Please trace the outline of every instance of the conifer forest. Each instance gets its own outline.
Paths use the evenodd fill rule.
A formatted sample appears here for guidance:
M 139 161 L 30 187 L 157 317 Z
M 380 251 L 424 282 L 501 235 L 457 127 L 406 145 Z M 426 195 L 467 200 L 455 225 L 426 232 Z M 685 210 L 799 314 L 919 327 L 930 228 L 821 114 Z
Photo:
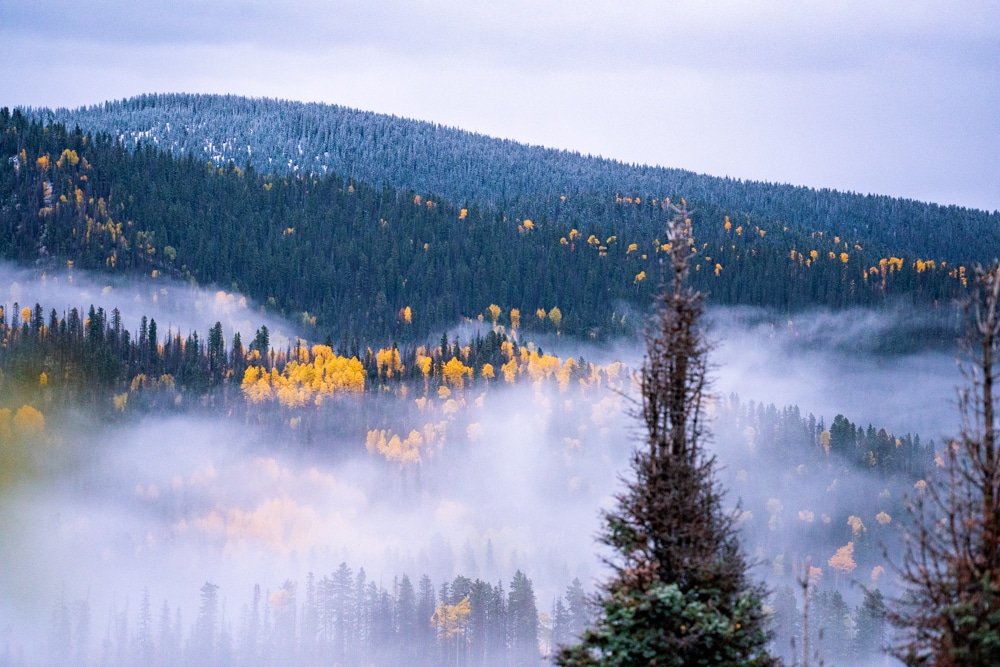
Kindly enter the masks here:
M 0 665 L 390 666 L 998 664 L 1000 640 L 997 483 L 992 387 L 1000 279 L 1000 213 L 896 198 L 716 177 L 560 151 L 341 106 L 217 95 L 144 95 L 76 109 L 0 108 L 0 570 Z

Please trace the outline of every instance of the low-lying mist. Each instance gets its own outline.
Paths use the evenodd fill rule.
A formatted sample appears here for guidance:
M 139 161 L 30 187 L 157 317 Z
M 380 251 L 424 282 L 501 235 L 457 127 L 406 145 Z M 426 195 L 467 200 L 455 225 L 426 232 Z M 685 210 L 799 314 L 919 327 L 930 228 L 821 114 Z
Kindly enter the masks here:
M 100 274 L 68 268 L 41 270 L 24 268 L 7 262 L 0 262 L 0 303 L 9 308 L 17 303 L 19 308 L 41 305 L 47 318 L 50 310 L 55 309 L 60 315 L 76 307 L 83 318 L 91 304 L 109 313 L 116 308 L 120 311 L 124 329 L 133 332 L 138 330 L 141 316 L 156 320 L 162 334 L 170 330 L 183 336 L 193 331 L 202 335 L 217 322 L 221 322 L 229 337 L 238 332 L 245 342 L 250 340 L 261 325 L 269 327 L 272 344 L 282 348 L 302 332 L 303 327 L 271 315 L 243 295 L 229 291 L 202 289 L 163 277 L 140 279 L 114 274 Z
M 420 405 L 417 387 L 408 397 L 382 394 L 340 399 L 317 408 L 343 415 L 344 428 L 311 433 L 307 444 L 292 420 L 273 426 L 205 411 L 150 414 L 107 425 L 73 412 L 46 424 L 51 447 L 37 474 L 24 476 L 0 495 L 0 604 L 0 643 L 17 655 L 45 655 L 56 600 L 86 600 L 92 614 L 91 655 L 95 655 L 114 614 L 137 607 L 145 589 L 154 605 L 181 609 L 188 624 L 196 617 L 200 587 L 207 581 L 217 584 L 227 619 L 250 601 L 254 584 L 275 592 L 284 582 L 333 572 L 342 561 L 390 588 L 395 577 L 429 575 L 437 587 L 459 574 L 505 584 L 519 568 L 533 580 L 540 611 L 547 611 L 575 576 L 592 590 L 604 572 L 596 542 L 600 508 L 609 506 L 627 468 L 629 452 L 644 437 L 628 406 L 634 393 L 628 381 L 584 390 L 524 382 L 511 387 L 499 379 L 489 384 L 479 381 L 446 401 L 433 393 Z M 718 421 L 712 445 L 732 502 L 742 501 L 748 550 L 762 562 L 757 573 L 773 585 L 790 582 L 796 564 L 809 556 L 819 566 L 850 540 L 858 543 L 856 575 L 824 579 L 856 604 L 859 593 L 849 582 L 870 583 L 879 540 L 892 540 L 902 515 L 877 521 L 876 512 L 895 513 L 912 479 L 886 479 L 844 463 L 803 440 L 803 456 L 784 461 L 762 455 L 767 445 L 729 414 L 735 393 L 741 405 L 793 405 L 829 427 L 838 413 L 860 426 L 919 435 L 926 442 L 955 432 L 959 423 L 952 398 L 961 378 L 951 352 L 888 353 L 872 341 L 889 339 L 912 324 L 911 315 L 857 311 L 808 313 L 778 320 L 758 311 L 718 309 L 711 311 L 716 400 L 708 407 Z M 0 265 L 0 302 L 48 308 L 118 307 L 129 329 L 144 315 L 185 334 L 221 321 L 229 337 L 236 329 L 248 337 L 263 323 L 274 331 L 296 332 L 296 327 L 263 318 L 239 298 L 156 281 L 111 286 L 75 271 L 43 279 Z M 428 433 L 418 462 L 389 461 L 367 448 L 358 420 L 369 430 Z M 592 359 L 617 357 L 637 369 L 642 357 L 641 347 L 597 348 L 557 339 L 541 342 L 550 353 Z M 866 533 L 862 533 L 843 517 L 859 517 Z

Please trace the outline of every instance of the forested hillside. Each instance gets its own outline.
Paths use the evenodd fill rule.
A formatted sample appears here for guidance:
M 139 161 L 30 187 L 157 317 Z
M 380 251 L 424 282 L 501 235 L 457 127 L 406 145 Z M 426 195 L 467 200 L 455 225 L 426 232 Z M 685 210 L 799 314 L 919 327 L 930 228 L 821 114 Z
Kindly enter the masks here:
M 218 419 L 226 431 L 255 432 L 268 446 L 242 446 L 236 459 L 269 476 L 277 452 L 308 463 L 308 472 L 281 471 L 292 479 L 279 504 L 315 514 L 308 493 L 338 461 L 367 461 L 379 492 L 368 502 L 407 505 L 449 490 L 473 470 L 482 503 L 499 502 L 480 488 L 502 473 L 502 466 L 480 466 L 478 455 L 515 456 L 506 430 L 524 426 L 540 440 L 528 446 L 531 462 L 515 473 L 542 483 L 548 506 L 537 515 L 564 512 L 567 503 L 588 514 L 601 495 L 595 464 L 611 478 L 608 462 L 623 455 L 619 426 L 626 414 L 629 370 L 616 362 L 605 366 L 544 354 L 528 341 L 519 346 L 497 327 L 468 341 L 444 339 L 439 346 L 340 352 L 323 345 L 273 349 L 264 326 L 245 344 L 217 324 L 205 332 L 169 333 L 144 316 L 137 331 L 124 329 L 118 309 L 74 308 L 64 317 L 40 305 L 0 312 L 0 501 L 29 479 L 56 480 L 66 468 L 83 499 L 106 493 L 105 468 L 89 471 L 82 461 L 98 455 L 95 442 L 169 414 L 179 420 Z M 480 569 L 468 543 L 459 566 L 450 544 L 385 575 L 385 564 L 352 558 L 356 570 L 330 559 L 307 574 L 290 567 L 221 587 L 207 567 L 197 609 L 177 606 L 184 590 L 153 594 L 139 586 L 108 609 L 72 580 L 45 603 L 52 620 L 47 636 L 50 656 L 86 663 L 101 636 L 101 664 L 130 664 L 141 655 L 174 664 L 178 655 L 196 656 L 204 664 L 226 664 L 233 654 L 248 664 L 312 664 L 339 659 L 346 664 L 398 664 L 403 654 L 414 664 L 532 664 L 539 654 L 576 637 L 581 626 L 580 582 L 556 581 L 565 596 L 534 599 L 531 577 L 553 578 L 544 558 L 529 559 L 505 588 L 513 569 L 510 537 L 499 531 L 496 545 L 485 537 Z M 877 598 L 885 569 L 880 545 L 898 548 L 895 518 L 904 515 L 904 496 L 935 467 L 935 443 L 854 422 L 839 414 L 830 422 L 792 406 L 779 408 L 729 395 L 713 404 L 713 425 L 728 462 L 724 482 L 742 501 L 738 520 L 749 546 L 772 575 L 777 653 L 789 655 L 790 639 L 802 637 L 802 605 L 793 588 L 796 564 L 812 559 L 817 583 L 811 594 L 811 640 L 827 654 L 868 664 L 877 654 L 885 610 L 848 607 L 843 590 L 850 579 L 866 583 Z M 171 541 L 192 539 L 242 554 L 247 542 L 264 551 L 302 518 L 271 516 L 272 502 L 223 499 L 208 504 L 191 501 L 197 477 L 161 479 L 155 471 L 128 469 L 116 487 L 135 505 L 166 519 Z M 218 458 L 211 469 L 210 486 L 226 486 L 233 464 Z M 80 411 L 95 421 L 86 439 L 65 430 Z M 136 446 L 143 456 L 156 457 L 160 444 L 140 438 Z M 511 400 L 529 407 L 509 420 Z M 145 568 L 145 552 L 136 547 L 135 558 Z M 567 570 L 557 553 L 556 577 Z
M 512 218 L 560 218 L 567 226 L 610 225 L 616 218 L 615 208 L 608 205 L 608 195 L 650 198 L 685 197 L 697 208 L 719 207 L 736 219 L 747 215 L 767 219 L 771 224 L 827 233 L 910 256 L 932 257 L 954 263 L 989 260 L 1000 253 L 1000 214 L 885 197 L 699 175 L 688 171 L 622 163 L 612 160 L 521 144 L 438 125 L 336 106 L 239 97 L 177 94 L 150 95 L 73 110 L 30 109 L 30 116 L 121 137 L 129 147 L 145 141 L 180 156 L 188 154 L 220 164 L 232 161 L 242 168 L 248 161 L 258 171 L 283 174 L 332 173 L 374 184 L 439 195 L 459 205 L 495 206 Z
M 635 329 L 659 284 L 665 254 L 663 185 L 628 196 L 611 192 L 561 195 L 538 203 L 538 213 L 515 217 L 496 204 L 459 204 L 436 194 L 369 184 L 334 173 L 271 174 L 229 163 L 220 165 L 160 150 L 153 141 L 134 146 L 115 137 L 33 121 L 16 110 L 0 116 L 0 257 L 47 266 L 66 266 L 157 276 L 163 274 L 245 293 L 275 311 L 304 323 L 314 340 L 361 341 L 361 346 L 424 340 L 461 320 L 485 317 L 514 329 L 605 339 Z M 966 285 L 966 264 L 945 258 L 958 255 L 966 261 L 991 248 L 991 236 L 980 230 L 978 243 L 929 255 L 908 254 L 905 237 L 894 247 L 864 236 L 844 236 L 705 203 L 692 216 L 695 237 L 693 282 L 717 303 L 767 306 L 786 311 L 818 306 L 882 305 L 903 302 L 933 306 L 947 303 Z M 958 220 L 973 219 L 986 226 L 992 217 L 966 211 L 950 222 L 948 238 L 963 238 Z

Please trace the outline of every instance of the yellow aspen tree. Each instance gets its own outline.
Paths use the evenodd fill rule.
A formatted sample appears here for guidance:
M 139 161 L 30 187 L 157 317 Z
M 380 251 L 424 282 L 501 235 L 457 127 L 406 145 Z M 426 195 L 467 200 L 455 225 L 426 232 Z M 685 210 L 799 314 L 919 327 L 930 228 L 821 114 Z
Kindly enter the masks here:
M 548 312 L 548 316 L 558 331 L 560 328 L 562 320 L 562 315 L 561 311 L 558 307 L 554 307 Z
M 518 369 L 517 366 L 517 360 L 512 357 L 509 361 L 501 366 L 501 372 L 503 373 L 505 381 L 511 384 L 515 384 Z
M 841 575 L 847 575 L 854 571 L 857 565 L 853 557 L 854 547 L 854 542 L 850 541 L 844 546 L 839 548 L 835 554 L 828 560 L 828 564 Z
M 442 375 L 445 383 L 455 388 L 460 390 L 464 388 L 464 378 L 467 374 L 471 380 L 473 369 L 465 365 L 456 357 L 454 357 L 442 365 Z
M 493 326 L 496 327 L 499 318 L 501 313 L 500 307 L 496 304 L 490 304 L 487 309 L 491 319 Z
M 457 604 L 451 605 L 441 602 L 430 619 L 432 624 L 445 639 L 453 639 L 465 630 L 471 611 L 470 598 L 466 597 Z

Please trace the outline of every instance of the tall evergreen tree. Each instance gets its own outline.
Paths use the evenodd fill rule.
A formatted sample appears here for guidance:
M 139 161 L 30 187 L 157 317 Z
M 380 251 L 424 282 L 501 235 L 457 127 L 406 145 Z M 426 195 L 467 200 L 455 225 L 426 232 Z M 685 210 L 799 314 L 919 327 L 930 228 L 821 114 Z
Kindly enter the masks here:
M 702 401 L 706 392 L 709 347 L 702 330 L 702 295 L 687 285 L 688 263 L 694 250 L 687 208 L 670 206 L 672 216 L 667 228 L 672 264 L 672 283 L 659 297 L 651 329 L 646 338 L 646 357 L 641 372 L 641 416 L 648 432 L 645 446 L 635 450 L 631 459 L 634 478 L 618 496 L 616 507 L 605 513 L 602 541 L 617 553 L 609 562 L 615 573 L 597 597 L 601 612 L 593 628 L 585 631 L 579 644 L 561 650 L 555 662 L 563 667 L 593 665 L 621 666 L 644 665 L 774 665 L 765 648 L 768 638 L 760 588 L 751 582 L 731 514 L 722 511 L 723 492 L 714 478 L 714 459 L 703 451 Z
M 531 580 L 518 569 L 512 579 L 508 599 L 508 608 L 511 655 L 515 665 L 526 667 L 537 664 L 540 660 L 538 641 L 538 616 L 535 596 Z

